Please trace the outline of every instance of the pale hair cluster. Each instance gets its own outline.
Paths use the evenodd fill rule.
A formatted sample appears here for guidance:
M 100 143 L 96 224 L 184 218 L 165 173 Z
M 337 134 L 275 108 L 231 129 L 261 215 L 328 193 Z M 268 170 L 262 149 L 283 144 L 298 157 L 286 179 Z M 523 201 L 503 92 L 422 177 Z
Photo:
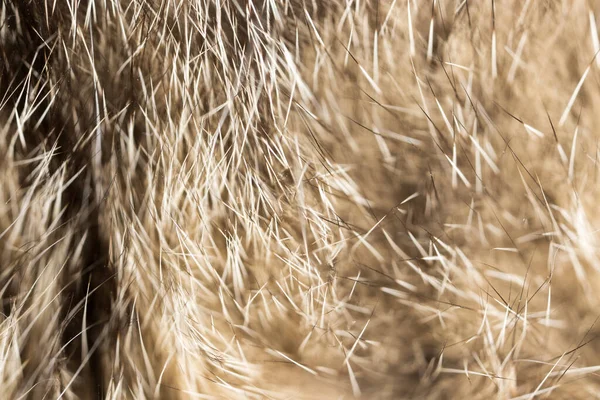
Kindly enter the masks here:
M 600 397 L 600 253 L 599 240 L 600 68 L 599 3 L 591 0 L 1 0 L 0 9 L 0 397 L 4 399 L 589 399 Z

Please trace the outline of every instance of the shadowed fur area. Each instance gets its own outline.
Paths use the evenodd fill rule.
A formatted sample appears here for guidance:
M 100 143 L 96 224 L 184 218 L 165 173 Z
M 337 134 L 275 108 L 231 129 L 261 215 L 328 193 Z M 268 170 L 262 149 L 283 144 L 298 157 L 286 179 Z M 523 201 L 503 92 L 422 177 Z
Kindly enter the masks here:
M 600 399 L 600 255 L 598 201 L 600 194 L 600 76 L 599 1 L 581 0 L 0 0 L 0 398 L 10 399 Z

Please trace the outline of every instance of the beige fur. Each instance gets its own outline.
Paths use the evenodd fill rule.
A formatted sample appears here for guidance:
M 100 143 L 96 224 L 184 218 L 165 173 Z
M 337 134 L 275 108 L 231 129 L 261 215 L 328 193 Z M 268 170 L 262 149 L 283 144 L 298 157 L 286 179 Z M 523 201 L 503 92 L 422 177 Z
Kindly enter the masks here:
M 600 280 L 598 142 L 600 65 L 598 23 L 600 3 L 584 0 L 32 0 L 3 0 L 0 9 L 0 291 L 4 306 L 0 328 L 0 383 L 2 398 L 133 399 L 352 399 L 471 399 L 596 398 L 600 392 L 599 295 Z

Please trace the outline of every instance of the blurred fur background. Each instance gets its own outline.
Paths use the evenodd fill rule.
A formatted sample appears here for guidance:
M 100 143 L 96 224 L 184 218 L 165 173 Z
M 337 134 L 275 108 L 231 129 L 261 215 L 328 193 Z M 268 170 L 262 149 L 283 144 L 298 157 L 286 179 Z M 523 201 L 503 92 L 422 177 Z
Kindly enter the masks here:
M 598 240 L 600 81 L 599 1 L 579 0 L 1 0 L 0 13 L 0 386 L 4 399 L 398 399 L 469 399 L 598 398 L 600 391 L 600 250 Z

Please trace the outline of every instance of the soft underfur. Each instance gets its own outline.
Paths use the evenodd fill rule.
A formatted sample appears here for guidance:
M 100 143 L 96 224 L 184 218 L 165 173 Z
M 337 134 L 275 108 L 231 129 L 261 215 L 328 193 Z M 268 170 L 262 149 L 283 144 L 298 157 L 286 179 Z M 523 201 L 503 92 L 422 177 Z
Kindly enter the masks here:
M 2 399 L 352 399 L 474 399 L 593 398 L 600 393 L 600 251 L 599 242 L 600 65 L 598 24 L 600 2 L 585 0 L 1 0 L 0 15 L 0 386 Z

